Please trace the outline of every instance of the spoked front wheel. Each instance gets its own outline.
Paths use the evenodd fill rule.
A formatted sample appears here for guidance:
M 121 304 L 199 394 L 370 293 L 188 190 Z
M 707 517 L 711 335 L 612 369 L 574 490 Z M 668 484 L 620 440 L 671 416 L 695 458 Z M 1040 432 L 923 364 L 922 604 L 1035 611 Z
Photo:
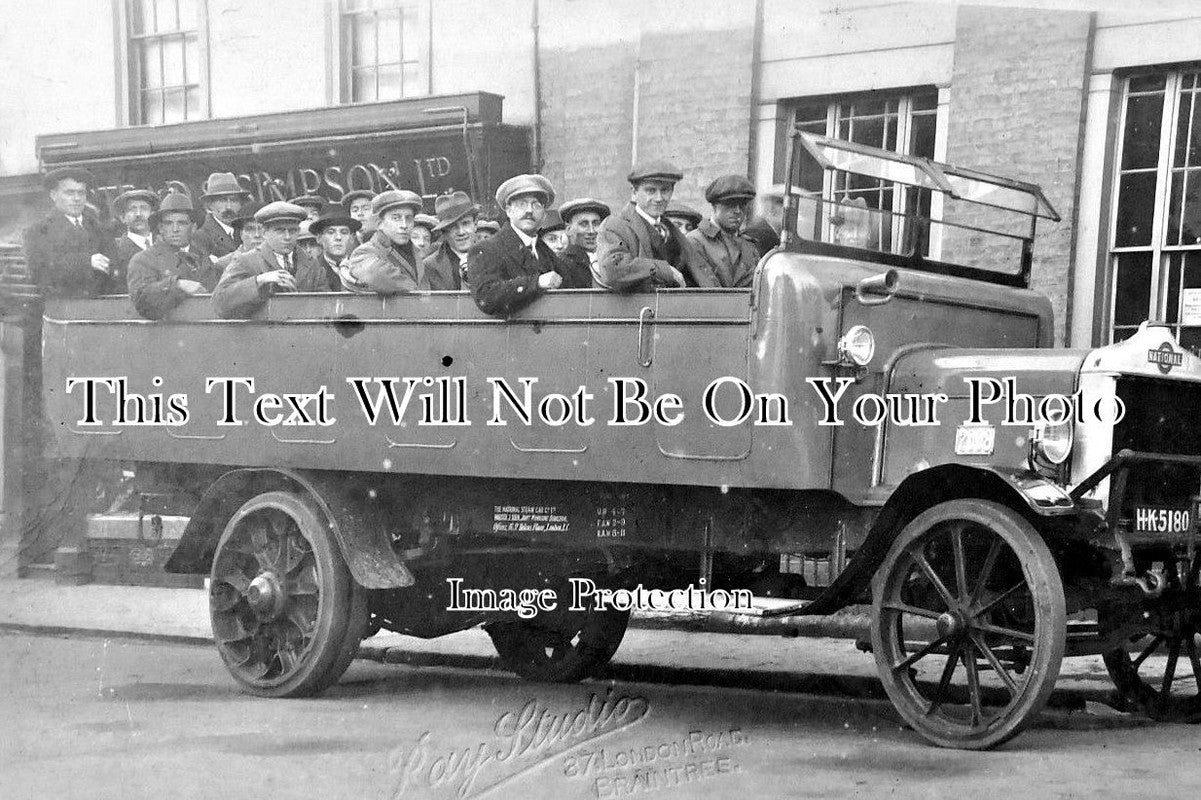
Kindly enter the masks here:
M 337 680 L 351 663 L 365 629 L 368 615 L 366 592 L 353 581 L 326 519 L 311 501 L 289 492 L 266 492 L 245 503 L 228 522 L 214 556 L 210 581 L 210 612 L 215 641 L 221 656 L 234 679 L 251 693 L 272 697 L 308 696 L 321 691 Z
M 906 722 L 929 741 L 942 747 L 988 750 L 1018 734 L 1044 706 L 1054 687 L 1066 643 L 1065 595 L 1054 558 L 1035 529 L 1013 510 L 991 501 L 956 500 L 939 504 L 914 518 L 899 535 L 873 579 L 872 640 L 880 678 L 892 702 Z
M 1149 604 L 1141 621 L 1146 626 L 1121 647 L 1105 653 L 1103 658 L 1125 710 L 1138 711 L 1156 720 L 1174 722 L 1201 722 L 1201 589 L 1198 578 L 1201 562 L 1201 553 L 1190 562 L 1186 559 L 1172 564 L 1166 578 L 1169 587 L 1160 598 Z M 1103 628 L 1112 622 L 1099 610 L 1099 620 Z

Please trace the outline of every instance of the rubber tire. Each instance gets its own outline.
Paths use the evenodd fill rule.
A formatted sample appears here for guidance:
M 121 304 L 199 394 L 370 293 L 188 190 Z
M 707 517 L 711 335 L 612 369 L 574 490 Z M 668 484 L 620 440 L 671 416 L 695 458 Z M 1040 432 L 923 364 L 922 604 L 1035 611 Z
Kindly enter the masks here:
M 543 629 L 527 621 L 492 623 L 486 627 L 504 667 L 526 680 L 538 682 L 563 683 L 577 682 L 593 675 L 608 663 L 619 648 L 627 628 L 630 615 L 629 611 L 608 610 L 601 612 L 588 612 L 583 628 L 589 628 L 587 641 L 583 640 L 564 657 L 557 660 L 550 659 L 542 648 L 538 648 L 535 638 Z
M 1030 523 L 1010 508 L 995 502 L 975 499 L 961 499 L 938 504 L 914 518 L 900 533 L 873 578 L 872 646 L 879 674 L 885 689 L 898 712 L 913 729 L 933 744 L 949 748 L 976 750 L 991 749 L 1011 739 L 1023 730 L 1045 705 L 1054 689 L 1066 646 L 1066 610 L 1062 580 L 1055 561 L 1046 544 Z M 958 518 L 989 527 L 1019 556 L 1026 581 L 1041 611 L 1034 635 L 1035 639 L 1028 677 L 1011 712 L 1006 712 L 1003 724 L 960 736 L 947 726 L 934 726 L 915 702 L 914 692 L 907 679 L 897 680 L 888 661 L 893 655 L 893 644 L 884 637 L 895 637 L 895 626 L 884 623 L 884 589 L 906 548 L 933 527 Z
M 214 555 L 212 580 L 216 581 L 216 565 L 222 552 L 244 518 L 263 509 L 274 508 L 291 516 L 312 548 L 317 567 L 319 594 L 318 616 L 312 642 L 291 674 L 281 680 L 255 681 L 240 675 L 223 650 L 218 651 L 234 679 L 247 692 L 263 697 L 286 698 L 314 696 L 338 681 L 355 656 L 368 621 L 367 591 L 355 582 L 345 562 L 325 516 L 309 498 L 291 492 L 275 491 L 261 494 L 248 501 L 231 517 L 224 530 Z

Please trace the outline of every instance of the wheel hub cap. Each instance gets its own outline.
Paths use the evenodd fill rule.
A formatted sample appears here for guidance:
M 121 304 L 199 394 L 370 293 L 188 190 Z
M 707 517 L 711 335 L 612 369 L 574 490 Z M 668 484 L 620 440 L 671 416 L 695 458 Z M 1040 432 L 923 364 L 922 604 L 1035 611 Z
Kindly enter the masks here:
M 966 617 L 960 610 L 953 610 L 941 614 L 937 619 L 935 624 L 940 637 L 947 637 L 961 635 L 966 632 L 968 626 Z
M 246 593 L 247 600 L 252 609 L 261 619 L 274 619 L 282 611 L 285 597 L 279 578 L 273 572 L 264 572 L 251 581 Z

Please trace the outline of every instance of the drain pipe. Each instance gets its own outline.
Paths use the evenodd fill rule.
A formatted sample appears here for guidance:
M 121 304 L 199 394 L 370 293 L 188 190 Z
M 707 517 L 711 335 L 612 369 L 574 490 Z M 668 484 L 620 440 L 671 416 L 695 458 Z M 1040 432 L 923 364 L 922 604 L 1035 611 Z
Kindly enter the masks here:
M 542 151 L 542 92 L 540 63 L 539 0 L 533 0 L 532 9 L 533 64 L 534 116 L 532 138 L 532 159 L 534 171 L 541 174 L 543 166 Z

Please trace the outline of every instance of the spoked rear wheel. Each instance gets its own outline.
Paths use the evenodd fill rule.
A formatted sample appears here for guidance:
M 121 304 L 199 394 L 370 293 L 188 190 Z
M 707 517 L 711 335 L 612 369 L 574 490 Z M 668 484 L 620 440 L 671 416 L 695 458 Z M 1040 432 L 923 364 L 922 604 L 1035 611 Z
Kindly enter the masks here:
M 1201 569 L 1201 555 L 1197 555 L 1190 565 L 1187 560 L 1174 564 L 1168 576 L 1169 588 L 1148 610 L 1150 625 L 1120 648 L 1105 653 L 1103 658 L 1125 710 L 1138 711 L 1156 720 L 1174 722 L 1201 722 L 1201 589 L 1198 585 L 1198 573 Z M 1108 621 L 1102 616 L 1099 620 L 1104 628 Z
M 236 512 L 227 525 L 214 555 L 210 584 L 210 612 L 215 640 L 220 654 L 234 679 L 251 693 L 272 697 L 295 697 L 316 694 L 335 682 L 351 663 L 364 632 L 368 616 L 366 592 L 355 583 L 339 551 L 327 520 L 311 501 L 289 492 L 268 492 L 251 499 Z
M 620 645 L 628 624 L 631 612 L 611 609 L 600 611 L 589 608 L 583 611 L 565 611 L 539 615 L 533 619 L 492 623 L 486 627 L 503 665 L 526 680 L 544 682 L 574 682 L 593 675 L 610 661 Z
M 880 678 L 892 702 L 906 722 L 930 742 L 947 748 L 982 749 L 994 747 L 1017 735 L 1044 706 L 1054 687 L 1065 648 L 1066 618 L 1063 587 L 1055 561 L 1043 540 L 1029 523 L 1008 507 L 984 500 L 956 500 L 937 505 L 915 518 L 903 529 L 874 577 L 872 639 Z

